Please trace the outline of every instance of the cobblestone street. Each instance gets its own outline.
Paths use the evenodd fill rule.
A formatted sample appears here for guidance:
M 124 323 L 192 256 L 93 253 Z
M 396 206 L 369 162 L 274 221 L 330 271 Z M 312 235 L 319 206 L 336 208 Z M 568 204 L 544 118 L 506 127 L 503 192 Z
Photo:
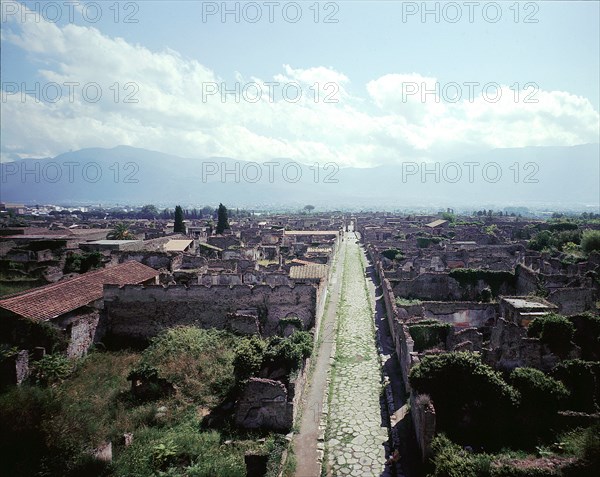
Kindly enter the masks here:
M 381 374 L 380 362 L 375 342 L 373 312 L 366 286 L 363 252 L 351 233 L 347 240 L 341 297 L 337 319 L 337 335 L 335 359 L 331 369 L 331 382 L 328 429 L 326 435 L 326 446 L 329 470 L 332 476 L 376 476 L 385 475 L 385 449 L 384 444 L 388 439 L 388 431 L 382 421 L 380 404 Z

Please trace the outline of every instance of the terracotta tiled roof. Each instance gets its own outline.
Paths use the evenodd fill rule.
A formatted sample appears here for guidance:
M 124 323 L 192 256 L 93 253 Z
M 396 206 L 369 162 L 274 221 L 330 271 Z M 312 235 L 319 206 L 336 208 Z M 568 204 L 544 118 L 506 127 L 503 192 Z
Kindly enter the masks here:
M 46 321 L 83 306 L 103 297 L 103 284 L 123 285 L 128 284 L 138 284 L 158 276 L 158 271 L 135 261 L 129 261 L 122 264 L 107 268 L 86 273 L 76 277 L 13 295 L 0 301 L 0 312 L 3 309 L 11 311 L 23 317 L 38 321 Z

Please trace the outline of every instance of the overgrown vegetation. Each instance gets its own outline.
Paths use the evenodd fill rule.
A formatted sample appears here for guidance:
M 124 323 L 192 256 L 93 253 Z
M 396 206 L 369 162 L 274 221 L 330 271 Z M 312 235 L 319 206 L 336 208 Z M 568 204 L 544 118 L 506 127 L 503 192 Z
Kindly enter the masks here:
M 31 373 L 32 379 L 34 379 L 36 383 L 46 386 L 55 384 L 63 381 L 71 375 L 75 368 L 74 362 L 62 354 L 55 354 L 51 355 L 47 355 L 33 363 Z
M 590 428 L 573 430 L 560 436 L 551 449 L 540 449 L 534 454 L 504 450 L 496 454 L 492 454 L 461 447 L 442 434 L 435 437 L 432 443 L 432 458 L 430 463 L 431 469 L 427 477 L 596 477 L 600 469 L 600 428 L 595 426 Z
M 390 248 L 381 252 L 381 255 L 390 260 L 396 260 L 398 261 L 404 259 L 404 255 L 401 250 L 400 250 L 396 248 Z
M 199 404 L 210 407 L 217 405 L 235 385 L 234 366 L 234 345 L 236 340 L 234 336 L 226 332 L 212 329 L 207 330 L 194 327 L 177 327 L 168 330 L 153 339 L 150 345 L 142 354 L 141 360 L 131 374 L 141 376 L 151 380 L 162 379 L 178 388 L 181 394 Z
M 309 357 L 312 351 L 313 345 L 312 335 L 304 331 L 295 331 L 292 335 L 286 338 L 275 336 L 268 339 L 262 339 L 255 336 L 241 339 L 236 346 L 234 362 L 235 366 L 235 375 L 240 382 L 258 374 L 262 369 L 284 368 L 288 374 L 300 368 L 304 359 Z
M 462 287 L 473 287 L 477 286 L 478 282 L 482 281 L 487 284 L 494 298 L 499 295 L 502 286 L 514 287 L 516 280 L 514 273 L 506 271 L 501 271 L 477 269 L 470 269 L 458 268 L 450 271 L 449 276 L 454 279 L 457 280 Z
M 281 436 L 270 434 L 259 436 L 234 430 L 226 421 L 221 428 L 205 429 L 203 418 L 230 398 L 229 391 L 235 391 L 236 377 L 234 373 L 236 343 L 247 341 L 225 332 L 185 327 L 170 329 L 155 338 L 144 352 L 94 352 L 77 361 L 71 361 L 61 355 L 50 355 L 37 362 L 30 383 L 8 389 L 0 397 L 0 447 L 3 451 L 2 473 L 6 475 L 36 475 L 69 477 L 90 476 L 186 476 L 225 477 L 245 475 L 244 455 L 246 451 L 258 452 L 270 455 L 269 470 L 273 476 L 278 474 L 281 455 L 287 443 Z M 174 393 L 141 400 L 131 392 L 131 386 L 127 379 L 132 370 L 166 379 L 175 385 Z M 112 442 L 113 464 L 102 464 L 92 458 L 92 450 L 108 441 Z M 285 344 L 272 342 L 273 357 L 294 357 Z M 301 336 L 285 341 L 303 353 L 306 347 L 305 337 Z M 123 441 L 124 433 L 133 433 L 133 444 L 125 448 Z M 265 442 L 257 442 L 257 437 L 265 437 Z M 5 351 L 14 355 L 14 348 Z
M 528 336 L 539 338 L 541 342 L 547 345 L 552 352 L 562 357 L 566 356 L 572 347 L 571 341 L 575 332 L 575 328 L 573 324 L 568 318 L 555 314 L 551 314 L 534 319 L 530 324 L 527 331 Z
M 412 299 L 406 298 L 396 297 L 395 302 L 397 306 L 405 306 L 420 305 L 424 302 L 418 299 Z
M 562 382 L 568 390 L 569 394 L 566 406 L 569 410 L 585 412 L 597 412 L 600 401 L 600 363 L 596 362 L 577 360 L 565 360 L 556 365 L 552 372 L 553 376 Z
M 518 410 L 512 418 L 516 426 L 521 429 L 515 443 L 527 447 L 531 445 L 540 439 L 544 440 L 549 439 L 553 436 L 553 428 L 559 409 L 564 409 L 569 393 L 563 383 L 545 374 L 539 370 L 531 368 L 517 368 L 510 374 L 509 381 L 514 388 L 519 392 L 520 398 Z
M 420 322 L 408 325 L 410 334 L 414 341 L 414 350 L 419 352 L 438 346 L 444 350 L 447 338 L 453 327 L 448 323 L 441 322 L 437 320 L 425 320 Z
M 422 248 L 427 248 L 431 245 L 440 243 L 443 239 L 439 237 L 427 236 L 429 237 L 417 237 L 416 241 L 417 247 Z
M 600 251 L 600 230 L 585 230 L 582 235 L 581 240 L 581 247 L 584 253 L 588 254 Z
M 489 448 L 503 444 L 509 429 L 510 415 L 515 412 L 519 399 L 519 394 L 514 388 L 504 381 L 499 373 L 483 363 L 477 354 L 466 352 L 454 352 L 424 356 L 419 364 L 412 368 L 409 377 L 410 383 L 416 392 L 431 395 L 436 411 L 437 428 L 459 443 L 467 444 L 478 442 Z
M 90 270 L 98 268 L 102 265 L 102 261 L 103 255 L 99 252 L 85 252 L 81 254 L 75 253 L 69 255 L 66 259 L 63 271 L 65 274 L 70 273 L 84 273 Z
M 571 243 L 578 245 L 581 243 L 582 237 L 582 232 L 575 225 L 575 229 L 551 230 L 542 230 L 529 241 L 527 248 L 538 251 L 562 251 L 566 244 Z

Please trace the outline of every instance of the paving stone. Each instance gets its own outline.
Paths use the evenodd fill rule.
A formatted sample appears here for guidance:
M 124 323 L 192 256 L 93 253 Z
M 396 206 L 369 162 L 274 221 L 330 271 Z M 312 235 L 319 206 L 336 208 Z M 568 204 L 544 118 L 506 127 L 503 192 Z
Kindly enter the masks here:
M 383 444 L 387 439 L 387 429 L 381 427 L 380 401 L 381 371 L 381 361 L 375 344 L 373 314 L 365 287 L 364 272 L 360 259 L 361 252 L 358 246 L 351 241 L 347 246 L 345 261 L 345 271 L 340 304 L 338 311 L 338 334 L 336 347 L 335 370 L 332 384 L 328 435 L 331 439 L 327 442 L 329 461 L 334 475 L 369 476 L 378 476 L 385 472 L 385 451 Z

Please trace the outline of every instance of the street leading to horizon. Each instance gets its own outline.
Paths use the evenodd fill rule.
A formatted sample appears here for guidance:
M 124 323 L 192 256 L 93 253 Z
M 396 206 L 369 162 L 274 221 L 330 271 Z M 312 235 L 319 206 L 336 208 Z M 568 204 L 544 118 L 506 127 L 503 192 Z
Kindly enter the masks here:
M 344 242 L 344 265 L 341 295 L 337 315 L 336 354 L 331 369 L 331 379 L 328 427 L 326 434 L 326 446 L 327 464 L 332 476 L 380 476 L 385 470 L 385 444 L 388 440 L 388 429 L 382 420 L 380 398 L 382 389 L 381 368 L 375 340 L 374 312 L 366 282 L 366 257 L 358 242 L 357 234 L 351 231 Z
M 304 401 L 299 433 L 295 438 L 294 450 L 297 462 L 296 477 L 318 476 L 319 466 L 317 462 L 318 448 L 325 451 L 324 466 L 328 476 L 375 476 L 386 475 L 386 444 L 388 440 L 388 430 L 381 413 L 381 392 L 382 388 L 381 367 L 375 339 L 374 305 L 366 282 L 370 279 L 366 271 L 367 258 L 359 243 L 357 234 L 350 230 L 340 243 L 335 269 L 329 288 L 329 302 L 323 317 L 322 338 L 315 356 L 315 365 Z M 323 444 L 318 443 L 321 406 L 326 386 L 329 386 L 327 424 Z M 334 349 L 334 359 L 330 359 Z

